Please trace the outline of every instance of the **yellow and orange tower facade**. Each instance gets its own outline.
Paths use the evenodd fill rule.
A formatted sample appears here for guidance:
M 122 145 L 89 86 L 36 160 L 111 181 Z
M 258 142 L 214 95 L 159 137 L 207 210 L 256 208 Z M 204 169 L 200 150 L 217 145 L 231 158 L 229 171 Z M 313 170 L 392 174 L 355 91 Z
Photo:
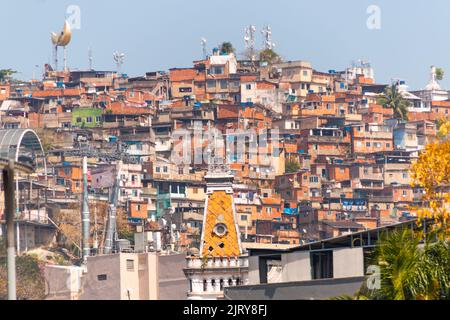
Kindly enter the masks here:
M 247 255 L 242 251 L 240 236 L 234 203 L 232 186 L 233 176 L 225 172 L 223 168 L 211 169 L 205 177 L 207 184 L 207 195 L 203 220 L 200 250 L 199 255 L 187 257 L 187 267 L 184 271 L 189 283 L 188 299 L 219 299 L 223 297 L 223 291 L 225 287 L 230 286 L 244 285 L 248 283 L 248 262 Z

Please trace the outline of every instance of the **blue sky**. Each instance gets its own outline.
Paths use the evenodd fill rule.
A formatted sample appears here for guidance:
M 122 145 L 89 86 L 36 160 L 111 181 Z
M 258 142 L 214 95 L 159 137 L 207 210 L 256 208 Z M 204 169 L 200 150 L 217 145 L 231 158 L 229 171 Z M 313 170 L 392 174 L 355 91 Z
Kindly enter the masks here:
M 317 0 L 313 1 L 293 0 L 229 0 L 225 1 L 207 0 L 125 0 L 3 0 L 0 5 L 0 26 L 2 42 L 0 49 L 0 68 L 11 68 L 20 71 L 19 78 L 31 79 L 33 72 L 39 73 L 36 65 L 41 66 L 53 59 L 49 32 L 61 29 L 68 5 L 78 5 L 81 11 L 81 29 L 73 31 L 73 39 L 69 47 L 69 68 L 84 69 L 88 68 L 88 47 L 92 48 L 94 59 L 94 69 L 113 70 L 115 66 L 112 57 L 112 52 L 118 50 L 127 54 L 121 71 L 133 76 L 156 70 L 165 70 L 171 67 L 190 67 L 193 60 L 201 58 L 200 37 L 207 37 L 209 50 L 223 41 L 231 41 L 240 53 L 244 48 L 243 31 L 247 25 L 254 24 L 257 28 L 257 47 L 261 46 L 261 36 L 260 31 L 265 24 L 271 24 L 276 50 L 287 60 L 310 60 L 316 70 L 343 69 L 353 61 L 361 58 L 372 62 L 377 82 L 387 82 L 392 78 L 406 79 L 412 89 L 423 88 L 428 80 L 429 68 L 432 64 L 444 68 L 448 76 L 442 82 L 443 87 L 450 88 L 450 18 L 450 1 L 440 0 L 340 0 Z M 381 10 L 381 30 L 369 30 L 365 24 L 369 16 L 366 12 L 368 5 L 378 5 Z

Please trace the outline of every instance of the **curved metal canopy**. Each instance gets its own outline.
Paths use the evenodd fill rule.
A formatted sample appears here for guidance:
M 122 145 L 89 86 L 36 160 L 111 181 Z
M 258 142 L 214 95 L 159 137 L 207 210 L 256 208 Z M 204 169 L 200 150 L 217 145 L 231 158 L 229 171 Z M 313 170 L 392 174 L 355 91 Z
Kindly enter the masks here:
M 9 159 L 30 166 L 34 169 L 42 165 L 46 172 L 45 156 L 40 139 L 34 131 L 30 129 L 0 129 L 0 158 Z

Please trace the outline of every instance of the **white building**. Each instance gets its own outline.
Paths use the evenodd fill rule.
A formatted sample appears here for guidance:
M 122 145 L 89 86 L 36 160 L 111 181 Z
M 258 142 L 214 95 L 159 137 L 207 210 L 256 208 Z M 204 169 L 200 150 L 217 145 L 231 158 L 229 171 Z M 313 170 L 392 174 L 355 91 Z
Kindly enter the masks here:
M 412 95 L 413 94 L 422 99 L 423 106 L 422 107 L 424 112 L 431 112 L 431 107 L 432 101 L 443 101 L 448 100 L 448 92 L 442 89 L 437 80 L 436 68 L 435 66 L 431 66 L 430 76 L 430 80 L 424 89 L 416 91 L 412 91 Z M 410 110 L 413 111 L 418 111 L 414 110 Z

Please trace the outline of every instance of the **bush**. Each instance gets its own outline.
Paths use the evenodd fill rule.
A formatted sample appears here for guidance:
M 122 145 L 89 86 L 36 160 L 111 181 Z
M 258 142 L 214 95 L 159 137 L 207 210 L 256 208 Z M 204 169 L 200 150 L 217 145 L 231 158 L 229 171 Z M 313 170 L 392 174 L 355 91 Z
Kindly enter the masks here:
M 35 255 L 23 255 L 16 257 L 16 277 L 17 283 L 16 287 L 17 291 L 17 299 L 22 300 L 41 300 L 45 298 L 45 289 L 44 266 Z M 5 256 L 0 256 L 0 300 L 4 300 L 7 299 L 7 261 Z

